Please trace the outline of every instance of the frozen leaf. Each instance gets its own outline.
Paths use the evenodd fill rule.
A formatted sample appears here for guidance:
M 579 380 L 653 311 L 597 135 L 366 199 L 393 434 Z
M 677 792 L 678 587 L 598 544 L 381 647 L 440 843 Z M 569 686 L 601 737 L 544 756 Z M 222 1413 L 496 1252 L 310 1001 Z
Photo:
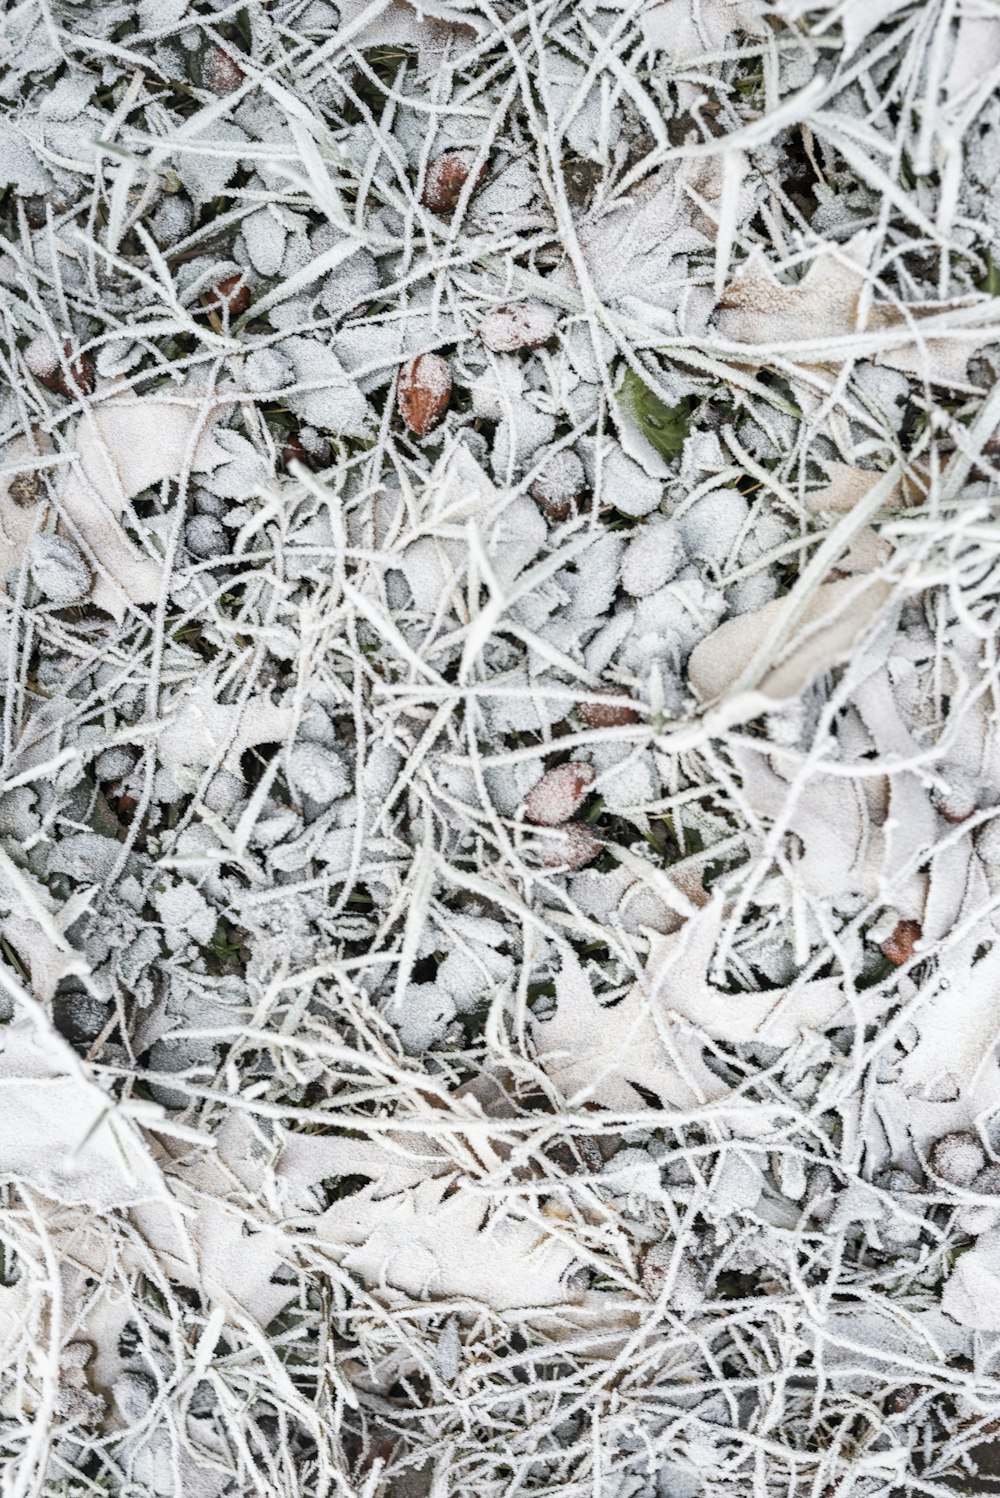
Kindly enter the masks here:
M 368 22 L 354 36 L 355 45 L 363 49 L 385 45 L 416 48 L 421 76 L 426 76 L 438 70 L 447 54 L 454 65 L 463 49 L 469 46 L 487 26 L 482 15 L 463 5 L 450 3 L 446 0 L 392 0 L 371 15 L 367 0 L 340 0 L 341 25 L 364 19 Z
M 621 562 L 621 582 L 625 591 L 635 597 L 644 597 L 657 591 L 676 574 L 687 560 L 681 534 L 678 527 L 670 520 L 663 519 L 648 523 L 637 532 L 627 545 Z
M 676 522 L 688 554 L 692 559 L 709 560 L 723 568 L 735 552 L 738 542 L 745 532 L 750 509 L 747 501 L 738 490 L 726 488 L 717 490 L 701 498 L 677 516 Z
M 7 1121 L 2 1169 L 6 1179 L 23 1180 L 47 1197 L 65 1203 L 85 1203 L 95 1212 L 106 1212 L 162 1195 L 161 1177 L 134 1126 L 117 1111 L 99 1087 L 87 1079 L 80 1069 L 69 1064 L 56 1036 L 48 1036 L 25 1018 L 18 1018 L 0 1031 L 0 1092 Z
M 888 937 L 879 944 L 882 952 L 893 965 L 903 965 L 913 958 L 915 946 L 919 942 L 922 932 L 920 924 L 914 920 L 902 920 L 897 923 Z
M 240 87 L 246 75 L 243 69 L 231 52 L 213 44 L 207 49 L 202 68 L 202 74 L 205 87 L 215 94 L 222 96 L 235 91 Z M 181 14 L 186 7 L 186 0 L 172 0 L 175 5 L 180 5 Z
M 262 276 L 272 277 L 278 274 L 284 257 L 286 236 L 285 227 L 269 208 L 263 208 L 245 218 L 242 222 L 241 228 L 252 265 Z
M 269 346 L 254 351 L 248 356 L 245 367 L 245 377 L 248 388 L 255 393 L 279 390 L 291 383 L 294 377 L 294 368 L 291 361 L 281 352 L 280 347 Z
M 29 565 L 32 578 L 43 594 L 60 607 L 78 601 L 90 590 L 91 575 L 78 550 L 70 543 L 55 535 L 38 535 L 32 541 L 29 554 Z
M 1000 949 L 996 946 L 979 961 L 959 966 L 946 983 L 925 995 L 915 1016 L 919 1040 L 899 1064 L 899 1076 L 908 1091 L 928 1098 L 961 1096 L 969 1110 L 985 1109 L 1000 1104 L 1000 1085 L 992 1055 L 995 1038 L 994 1011 L 996 987 L 1000 966 Z M 961 1003 L 955 1003 L 955 987 L 961 995 Z
M 128 501 L 150 486 L 184 471 L 203 472 L 215 467 L 225 456 L 210 435 L 214 416 L 200 422 L 198 398 L 181 387 L 175 393 L 138 397 L 123 389 L 93 404 L 80 420 L 76 435 L 76 460 L 63 480 L 58 503 L 69 542 L 83 549 L 86 563 L 95 575 L 91 595 L 94 602 L 121 620 L 129 603 L 148 603 L 159 597 L 162 581 L 162 564 L 129 539 L 121 523 Z M 27 541 L 36 524 L 42 489 L 29 504 L 18 504 L 16 490 L 8 478 L 0 498 L 0 516 L 4 534 L 0 541 L 0 565 L 5 571 L 19 564 Z M 15 454 L 13 443 L 7 452 L 12 458 L 30 451 L 22 443 Z
M 642 29 L 647 46 L 666 50 L 674 66 L 683 67 L 696 62 L 707 54 L 715 53 L 724 48 L 734 33 L 744 32 L 752 36 L 764 34 L 766 27 L 763 10 L 756 0 L 668 0 L 649 9 L 642 17 Z
M 183 949 L 189 942 L 204 945 L 211 941 L 217 925 L 217 916 L 209 902 L 192 884 L 183 882 L 167 887 L 154 895 L 154 903 L 164 926 L 164 939 L 171 950 Z
M 437 983 L 414 983 L 407 986 L 398 1009 L 394 1003 L 389 1006 L 388 1017 L 397 1029 L 403 1049 L 408 1055 L 419 1055 L 433 1046 L 444 1034 L 456 1011 L 453 996 Z
M 223 555 L 229 550 L 229 540 L 224 526 L 216 517 L 208 515 L 196 515 L 185 525 L 185 543 L 194 556 L 205 559 Z
M 862 232 L 839 251 L 823 250 L 816 256 L 801 283 L 781 284 L 762 255 L 754 255 L 723 293 L 715 321 L 726 338 L 746 347 L 747 363 L 767 365 L 773 353 L 807 365 L 837 364 L 859 349 L 869 350 L 877 362 L 940 385 L 964 385 L 968 378 L 967 364 L 977 342 L 986 343 L 995 335 L 986 327 L 978 336 L 966 313 L 961 319 L 962 333 L 949 338 L 949 320 L 964 304 L 939 301 L 898 304 L 865 296 L 870 280 L 871 235 Z
M 530 492 L 549 519 L 559 522 L 568 518 L 575 503 L 582 493 L 585 481 L 583 465 L 573 449 L 563 448 L 552 451 L 542 448 L 535 453 L 533 463 L 541 465 L 531 485 Z
M 674 329 L 680 301 L 680 257 L 711 245 L 714 225 L 696 210 L 685 190 L 689 168 L 664 168 L 634 194 L 580 229 L 580 246 L 596 291 L 606 303 L 622 307 L 633 315 L 641 311 L 655 323 Z M 581 329 L 584 338 L 591 342 L 589 330 Z
M 843 993 L 839 979 L 798 979 L 786 987 L 762 992 L 725 993 L 712 972 L 715 948 L 725 914 L 717 900 L 687 921 L 676 933 L 651 938 L 644 984 L 655 1003 L 686 1018 L 714 1037 L 732 1042 L 757 1039 L 776 1046 L 790 1046 L 802 1035 L 832 1026 L 845 1013 Z
M 177 775 L 186 767 L 204 766 L 221 757 L 225 768 L 239 774 L 241 755 L 252 745 L 284 741 L 292 726 L 292 708 L 273 704 L 265 698 L 257 697 L 241 705 L 229 705 L 218 701 L 216 685 L 210 676 L 204 676 L 189 684 L 174 701 L 166 704 L 168 718 L 158 734 L 158 753 L 162 762 Z
M 175 154 L 175 167 L 178 175 L 196 204 L 205 204 L 222 193 L 240 166 L 238 146 L 248 141 L 247 135 L 238 125 L 226 119 L 215 119 L 198 130 L 191 150 L 185 150 L 182 144 Z
M 552 829 L 535 840 L 534 846 L 537 859 L 544 867 L 554 869 L 579 870 L 599 857 L 605 846 L 600 836 L 584 823 L 570 822 Z
M 525 800 L 524 813 L 527 820 L 545 826 L 554 826 L 567 821 L 582 803 L 594 778 L 594 770 L 591 765 L 579 762 L 568 762 L 545 772 Z
M 776 600 L 756 612 L 722 624 L 694 649 L 690 663 L 690 683 L 702 702 L 721 700 L 738 683 L 754 686 L 760 693 L 777 701 L 797 696 L 817 675 L 842 662 L 876 619 L 892 595 L 891 585 L 876 579 L 847 580 L 821 585 L 795 613 L 788 597 Z M 754 666 L 758 660 L 766 661 L 758 678 Z
M 265 481 L 266 469 L 263 457 L 247 438 L 233 430 L 221 430 L 216 435 L 217 466 L 203 478 L 204 487 L 221 498 L 242 501 L 257 493 Z
M 546 342 L 555 329 L 557 318 L 554 310 L 540 303 L 526 303 L 499 307 L 489 311 L 479 324 L 479 335 L 486 347 L 495 352 L 506 353 L 522 349 L 534 349 Z
M 419 356 L 400 370 L 397 386 L 397 403 L 406 426 L 416 435 L 424 436 L 441 422 L 447 410 L 452 388 L 451 374 L 447 362 L 438 355 L 428 353 Z
M 40 112 L 43 118 L 62 121 L 73 121 L 84 111 L 94 92 L 94 77 L 75 75 L 68 75 L 59 79 L 46 93 L 41 105 Z
M 963 1187 L 968 1187 L 986 1163 L 986 1156 L 979 1142 L 972 1134 L 961 1131 L 946 1136 L 936 1143 L 931 1153 L 931 1163 L 933 1168 L 945 1181 Z
M 334 435 L 364 438 L 372 435 L 371 414 L 366 400 L 354 382 L 348 377 L 332 349 L 318 339 L 298 336 L 286 339 L 281 345 L 282 353 L 291 360 L 295 371 L 295 387 L 283 391 L 283 401 L 303 420 Z
M 450 215 L 455 211 L 475 160 L 472 152 L 451 151 L 434 158 L 428 165 L 421 197 L 422 204 L 432 212 L 441 215 Z
M 599 502 L 613 507 L 632 518 L 642 517 L 658 508 L 663 497 L 662 483 L 624 453 L 617 444 L 605 443 L 600 446 L 592 439 L 586 439 L 579 444 L 588 485 L 594 490 Z
M 329 1211 L 317 1225 L 317 1238 L 338 1248 L 343 1266 L 359 1277 L 375 1293 L 394 1302 L 400 1294 L 421 1299 L 466 1298 L 500 1311 L 571 1303 L 580 1296 L 565 1284 L 574 1259 L 572 1251 L 533 1222 L 527 1222 L 511 1211 L 491 1212 L 488 1195 L 457 1182 L 450 1191 L 448 1178 L 427 1181 L 398 1196 L 375 1200 L 371 1186 L 351 1199 L 349 1212 Z
M 665 1105 L 688 1106 L 694 1102 L 724 1096 L 727 1086 L 702 1063 L 700 1045 L 660 1024 L 657 1012 L 637 990 L 612 1005 L 601 1005 L 579 960 L 570 952 L 565 952 L 556 979 L 556 1009 L 553 1018 L 535 1023 L 534 1032 L 540 1064 L 567 1098 L 587 1098 L 607 1108 L 633 1111 L 650 1092 Z
M 653 392 L 631 368 L 626 368 L 617 393 L 620 426 L 623 430 L 623 442 L 626 452 L 652 474 L 658 476 L 669 472 L 669 464 L 680 455 L 690 424 L 690 411 L 687 401 L 669 407 Z
M 350 791 L 352 783 L 341 758 L 334 750 L 319 743 L 301 742 L 290 751 L 288 762 L 290 780 L 295 789 L 320 804 L 325 805 Z
M 849 465 L 831 461 L 826 464 L 830 482 L 821 489 L 810 492 L 806 498 L 807 507 L 814 513 L 847 513 L 866 498 L 883 477 L 881 472 L 854 468 Z M 903 503 L 914 505 L 921 502 L 925 496 L 923 490 L 916 481 L 904 477 L 885 501 L 886 508 Z
M 602 698 L 611 700 L 597 700 L 580 702 L 577 707 L 580 717 L 589 727 L 600 728 L 609 728 L 626 726 L 637 721 L 639 716 L 636 707 L 630 703 L 628 689 L 613 687 L 602 688 L 600 692 Z
M 1000 1331 L 1000 1232 L 991 1232 L 982 1236 L 975 1245 L 959 1257 L 944 1287 L 941 1303 L 943 1310 L 958 1323 L 982 1333 Z
M 50 187 L 51 179 L 47 170 L 25 137 L 17 127 L 9 114 L 5 113 L 0 124 L 0 182 L 4 187 L 13 186 L 26 194 L 44 194 Z

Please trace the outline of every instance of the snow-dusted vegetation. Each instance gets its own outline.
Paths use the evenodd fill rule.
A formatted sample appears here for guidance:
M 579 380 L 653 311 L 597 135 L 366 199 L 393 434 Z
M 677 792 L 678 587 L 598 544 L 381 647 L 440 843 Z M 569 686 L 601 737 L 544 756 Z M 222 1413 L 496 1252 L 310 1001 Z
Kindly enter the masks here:
M 986 1490 L 1000 1464 L 1000 525 L 1000 6 L 972 0 L 9 0 L 0 27 L 0 1449 L 5 1498 L 460 1498 L 895 1498 Z

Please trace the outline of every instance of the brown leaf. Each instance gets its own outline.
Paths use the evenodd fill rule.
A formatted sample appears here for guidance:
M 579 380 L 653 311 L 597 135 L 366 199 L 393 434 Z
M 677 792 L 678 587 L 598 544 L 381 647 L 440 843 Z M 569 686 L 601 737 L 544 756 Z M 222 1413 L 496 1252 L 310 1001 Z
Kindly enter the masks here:
M 888 938 L 879 944 L 883 955 L 894 965 L 901 966 L 912 958 L 915 946 L 923 933 L 920 924 L 914 920 L 900 920 Z
M 204 86 L 216 95 L 222 96 L 238 90 L 246 75 L 238 62 L 218 45 L 212 45 L 208 50 L 203 61 L 202 74 Z
M 237 317 L 247 310 L 251 301 L 251 292 L 243 273 L 235 273 L 220 280 L 209 294 L 208 303 L 213 309 L 228 312 L 230 317 Z
M 797 600 L 791 595 L 776 599 L 756 611 L 727 620 L 697 645 L 689 662 L 689 682 L 701 702 L 721 699 L 752 667 L 759 651 L 772 644 L 771 662 L 756 690 L 778 701 L 796 697 L 819 673 L 831 669 L 853 649 L 891 597 L 891 585 L 877 578 L 852 578 L 819 586 L 797 614 L 794 610 Z M 781 626 L 787 615 L 787 628 Z
M 524 803 L 524 815 L 527 820 L 540 825 L 555 826 L 568 821 L 584 799 L 596 775 L 593 766 L 581 762 L 571 761 L 546 771 L 530 792 Z
M 600 855 L 605 846 L 603 840 L 588 826 L 582 823 L 569 823 L 557 829 L 556 833 L 537 844 L 539 861 L 545 868 L 564 868 L 574 871 L 582 869 Z
M 567 519 L 585 487 L 585 472 L 579 456 L 570 447 L 550 452 L 545 455 L 540 469 L 530 487 L 530 493 L 545 515 L 552 521 L 559 522 Z M 536 453 L 536 461 L 542 457 L 544 449 Z
M 282 447 L 281 454 L 281 459 L 286 469 L 293 461 L 301 463 L 305 467 L 310 466 L 307 454 L 298 433 L 292 432 L 287 437 Z
M 30 370 L 44 387 L 69 399 L 75 399 L 79 394 L 90 395 L 94 388 L 94 371 L 92 361 L 84 354 L 74 357 L 72 344 L 68 339 L 62 343 L 62 355 L 46 335 L 40 335 L 25 349 L 25 359 Z
M 628 725 L 637 721 L 638 713 L 631 703 L 628 691 L 624 688 L 602 687 L 601 692 L 604 697 L 612 696 L 621 698 L 621 703 L 583 701 L 578 706 L 579 715 L 588 726 L 596 728 L 608 728 Z
M 850 340 L 886 334 L 871 354 L 875 362 L 945 387 L 967 383 L 967 361 L 976 348 L 992 340 L 993 330 L 987 312 L 975 338 L 967 336 L 972 324 L 966 321 L 953 333 L 947 318 L 972 306 L 969 300 L 895 304 L 874 297 L 866 302 L 872 242 L 870 234 L 864 230 L 835 252 L 820 251 L 801 281 L 791 286 L 780 282 L 763 255 L 752 257 L 728 286 L 718 304 L 717 326 L 727 339 L 747 346 L 745 362 L 752 368 L 764 367 L 777 355 L 804 365 L 839 364 L 847 357 L 857 357 L 857 344 L 852 352 Z
M 452 385 L 450 369 L 447 362 L 437 354 L 428 353 L 420 355 L 401 369 L 397 390 L 398 408 L 407 427 L 417 436 L 424 436 L 440 423 L 448 407 Z
M 427 208 L 436 214 L 444 215 L 453 213 L 457 205 L 463 188 L 469 176 L 472 162 L 469 154 L 451 150 L 434 159 L 427 168 L 421 202 Z M 476 186 L 484 171 L 481 167 L 477 177 Z

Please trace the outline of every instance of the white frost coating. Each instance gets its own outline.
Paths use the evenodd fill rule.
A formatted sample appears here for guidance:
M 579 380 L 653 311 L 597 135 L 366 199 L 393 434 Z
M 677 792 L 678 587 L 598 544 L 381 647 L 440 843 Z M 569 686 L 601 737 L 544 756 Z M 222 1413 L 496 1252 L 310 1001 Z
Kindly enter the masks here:
M 0 1097 L 6 1122 L 1 1173 L 6 1180 L 22 1180 L 47 1197 L 69 1203 L 86 1204 L 96 1212 L 105 1212 L 162 1195 L 159 1173 L 130 1123 L 111 1108 L 101 1089 L 68 1070 L 54 1037 L 48 1039 L 26 1019 L 18 1019 L 0 1032 Z
M 344 794 L 351 788 L 351 782 L 341 758 L 332 750 L 318 743 L 298 743 L 289 754 L 289 775 L 292 783 L 297 790 L 324 805 Z
M 455 1003 L 450 993 L 437 983 L 410 984 L 406 989 L 398 1015 L 390 1007 L 389 1018 L 397 1027 L 403 1049 L 408 1055 L 419 1055 L 431 1047 L 443 1034 L 456 1012 Z
M 1000 1226 L 998 569 L 1000 22 L 986 0 L 931 6 L 824 0 L 271 0 L 232 20 L 216 4 L 7 6 L 0 38 L 0 309 L 6 334 L 0 403 L 0 1391 L 5 1493 L 305 1498 L 508 1498 L 517 1491 L 627 1498 L 942 1493 L 980 1487 L 998 1409 L 993 1329 Z M 450 396 L 403 425 L 399 373 L 419 360 Z
M 673 577 L 686 561 L 686 554 L 679 528 L 667 519 L 646 524 L 628 543 L 621 564 L 621 582 L 626 592 L 637 598 L 654 593 Z
M 283 397 L 291 409 L 305 421 L 340 435 L 363 437 L 370 435 L 372 428 L 371 414 L 367 402 L 355 383 L 347 374 L 331 349 L 317 338 L 294 336 L 282 343 L 282 354 L 290 360 L 294 369 L 294 386 L 289 388 Z
M 269 208 L 263 208 L 243 220 L 241 229 L 253 267 L 264 277 L 274 277 L 280 269 L 284 256 L 286 235 L 285 227 Z
M 70 543 L 57 536 L 45 535 L 35 537 L 31 544 L 29 565 L 32 578 L 43 594 L 59 606 L 78 601 L 88 592 L 91 580 L 90 573 L 78 550 Z
M 125 388 L 92 405 L 78 425 L 76 436 L 77 458 L 61 490 L 60 506 L 86 550 L 95 572 L 92 601 L 122 619 L 129 601 L 142 604 L 159 598 L 163 567 L 127 537 L 120 523 L 127 501 L 162 479 L 180 475 L 188 464 L 190 472 L 209 471 L 225 458 L 212 438 L 212 427 L 222 408 L 203 408 L 195 391 L 169 386 L 162 396 L 135 396 Z
M 278 390 L 289 384 L 294 376 L 294 368 L 290 359 L 285 356 L 278 347 L 268 347 L 254 352 L 248 357 L 245 367 L 245 377 L 248 388 L 255 392 Z
M 961 1325 L 985 1332 L 1000 1332 L 1000 1233 L 992 1232 L 981 1237 L 975 1246 L 961 1256 L 944 1287 L 941 1304 L 946 1313 Z
M 202 894 L 192 885 L 183 882 L 154 893 L 154 903 L 164 926 L 164 939 L 172 951 L 182 947 L 189 941 L 201 944 L 209 943 L 215 931 L 217 918 L 212 907 Z
M 747 501 L 739 492 L 731 489 L 722 489 L 707 495 L 685 509 L 677 519 L 677 525 L 687 551 L 692 558 L 707 558 L 721 566 L 729 559 L 746 524 L 750 509 Z
M 776 700 L 795 697 L 818 674 L 842 660 L 880 614 L 892 591 L 889 585 L 878 580 L 844 581 L 822 585 L 804 606 L 797 621 L 799 631 L 789 644 L 782 640 L 784 618 L 792 613 L 790 602 L 780 598 L 755 613 L 723 624 L 695 649 L 690 664 L 690 681 L 702 701 L 720 698 L 750 669 L 759 651 L 767 648 L 771 641 L 783 641 L 773 652 L 778 664 L 765 666 L 761 681 L 752 683 L 764 694 Z

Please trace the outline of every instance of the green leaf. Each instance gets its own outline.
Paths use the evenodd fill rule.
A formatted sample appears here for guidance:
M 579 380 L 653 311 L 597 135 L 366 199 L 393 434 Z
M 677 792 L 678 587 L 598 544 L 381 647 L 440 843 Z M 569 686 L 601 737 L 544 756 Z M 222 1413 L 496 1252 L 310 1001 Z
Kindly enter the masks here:
M 987 264 L 986 274 L 978 282 L 979 289 L 991 296 L 1000 296 L 1000 268 L 995 263 L 991 253 L 987 252 L 986 260 Z
M 671 408 L 650 390 L 632 369 L 627 368 L 617 395 L 624 419 L 638 429 L 638 433 L 668 463 L 679 455 L 689 430 L 691 418 L 691 401 L 687 398 Z

